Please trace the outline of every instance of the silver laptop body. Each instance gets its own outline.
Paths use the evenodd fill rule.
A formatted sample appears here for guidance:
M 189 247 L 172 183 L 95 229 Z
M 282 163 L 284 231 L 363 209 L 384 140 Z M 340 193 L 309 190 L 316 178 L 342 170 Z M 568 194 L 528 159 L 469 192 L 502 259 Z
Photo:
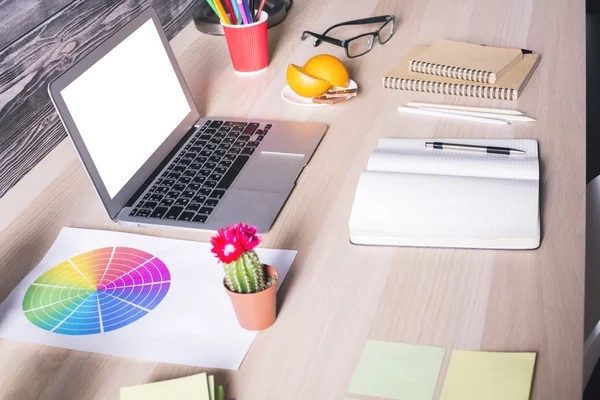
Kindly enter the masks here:
M 326 125 L 317 123 L 273 121 L 220 117 L 200 117 L 155 11 L 150 7 L 101 44 L 49 85 L 49 94 L 85 168 L 110 218 L 123 225 L 134 226 L 160 225 L 174 227 L 213 230 L 238 222 L 253 224 L 262 232 L 269 229 L 293 188 L 297 178 L 311 157 L 327 129 Z

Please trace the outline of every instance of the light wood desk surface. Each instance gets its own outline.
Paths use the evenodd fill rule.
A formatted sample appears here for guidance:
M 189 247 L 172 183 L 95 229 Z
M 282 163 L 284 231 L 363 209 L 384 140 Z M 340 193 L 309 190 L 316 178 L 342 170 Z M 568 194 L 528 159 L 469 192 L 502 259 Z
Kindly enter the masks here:
M 583 0 L 444 1 L 440 0 L 370 1 L 349 0 L 297 1 L 286 21 L 270 31 L 271 62 L 268 71 L 250 78 L 233 74 L 223 39 L 199 34 L 190 26 L 172 42 L 189 85 L 202 114 L 325 122 L 331 126 L 271 231 L 265 236 L 264 247 L 299 249 L 299 254 L 279 294 L 280 311 L 276 325 L 258 336 L 239 371 L 212 371 L 237 400 L 300 400 L 342 399 L 367 338 L 447 347 L 444 371 L 452 348 L 509 351 L 536 351 L 538 355 L 532 399 L 540 400 L 580 398 L 582 371 L 585 207 L 585 25 Z M 535 251 L 501 251 L 360 247 L 349 245 L 348 220 L 357 182 L 371 152 L 381 137 L 428 138 L 534 138 L 539 140 L 541 159 L 541 202 L 543 237 L 541 248 Z M 175 230 L 125 229 L 109 221 L 68 140 L 63 142 L 0 201 L 0 301 L 43 257 L 62 226 L 96 228 L 206 241 L 210 234 Z M 381 79 L 412 45 L 432 43 L 439 38 L 534 49 L 542 55 L 541 64 L 518 102 L 506 102 L 383 90 Z M 119 387 L 194 374 L 202 369 L 70 351 L 0 339 L 0 399 L 117 399 Z M 302 108 L 289 105 L 280 98 L 288 62 L 302 64 L 311 56 L 325 51 L 344 59 L 361 90 L 357 99 L 328 108 Z M 299 41 L 302 30 L 322 31 L 336 22 L 382 14 L 396 14 L 397 30 L 391 41 L 359 59 L 346 60 L 342 49 L 326 44 L 314 49 L 311 40 Z M 502 127 L 397 114 L 396 107 L 411 100 L 518 108 L 537 118 L 539 122 Z M 355 32 L 340 30 L 339 37 Z M 441 391 L 442 375 L 435 396 Z

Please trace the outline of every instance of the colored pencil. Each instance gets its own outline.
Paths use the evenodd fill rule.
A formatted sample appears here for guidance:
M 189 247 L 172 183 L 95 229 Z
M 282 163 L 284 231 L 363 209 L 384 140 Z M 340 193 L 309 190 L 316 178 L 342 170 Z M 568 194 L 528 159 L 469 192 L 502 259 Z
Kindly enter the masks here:
M 224 23 L 230 25 L 231 23 L 220 1 L 221 0 L 211 0 L 213 1 L 215 6 L 218 10 L 221 15 L 222 18 L 221 18 Z
M 213 2 L 213 0 L 206 0 L 206 1 L 212 9 L 218 18 L 222 21 L 222 20 L 221 16 L 220 16 L 218 11 Z
M 237 24 L 240 25 L 243 23 L 241 14 L 237 3 L 236 0 L 230 0 L 231 2 L 232 7 L 236 16 Z
M 220 21 L 224 23 L 225 22 L 222 15 L 216 5 L 214 1 L 215 0 L 206 0 L 207 2 L 211 7 Z
M 482 112 L 501 114 L 512 115 L 523 115 L 527 113 L 516 110 L 503 109 L 469 106 L 464 106 L 444 104 L 428 103 L 414 102 L 410 102 L 406 105 L 410 107 L 425 108 L 435 108 L 451 110 Z
M 230 17 L 233 23 L 233 24 L 237 25 L 237 19 L 234 11 L 232 7 L 231 0 L 223 0 L 224 2 Z
M 246 13 L 249 25 L 250 24 L 254 22 L 254 20 L 252 14 L 249 7 L 248 2 L 247 0 L 242 0 Z
M 258 21 L 260 20 L 260 17 L 264 7 L 266 3 L 266 0 L 261 0 L 260 5 L 259 3 L 258 11 L 257 9 L 255 20 Z
M 242 18 L 243 24 L 248 24 L 249 22 L 247 21 L 249 21 L 243 2 L 243 0 L 236 0 Z

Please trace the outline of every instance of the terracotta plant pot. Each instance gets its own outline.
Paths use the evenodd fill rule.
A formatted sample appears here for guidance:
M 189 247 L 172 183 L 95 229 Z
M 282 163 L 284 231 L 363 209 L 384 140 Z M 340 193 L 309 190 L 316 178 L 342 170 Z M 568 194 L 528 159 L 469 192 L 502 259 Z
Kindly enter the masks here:
M 228 289 L 224 282 L 224 286 L 231 300 L 238 321 L 241 327 L 247 330 L 253 331 L 257 331 L 266 329 L 275 323 L 276 316 L 276 295 L 278 279 L 269 288 L 257 293 L 242 294 L 234 292 Z M 264 266 L 266 274 L 269 278 L 276 276 L 278 277 L 278 272 L 273 266 Z

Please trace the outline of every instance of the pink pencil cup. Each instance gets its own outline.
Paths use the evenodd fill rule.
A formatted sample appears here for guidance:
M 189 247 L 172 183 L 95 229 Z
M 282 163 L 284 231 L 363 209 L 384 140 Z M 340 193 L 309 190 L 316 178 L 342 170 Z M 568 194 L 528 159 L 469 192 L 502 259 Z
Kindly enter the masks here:
M 233 67 L 235 71 L 244 73 L 260 71 L 268 67 L 268 30 L 267 24 L 268 14 L 262 10 L 259 21 L 245 25 L 231 25 L 221 22 L 225 35 Z

